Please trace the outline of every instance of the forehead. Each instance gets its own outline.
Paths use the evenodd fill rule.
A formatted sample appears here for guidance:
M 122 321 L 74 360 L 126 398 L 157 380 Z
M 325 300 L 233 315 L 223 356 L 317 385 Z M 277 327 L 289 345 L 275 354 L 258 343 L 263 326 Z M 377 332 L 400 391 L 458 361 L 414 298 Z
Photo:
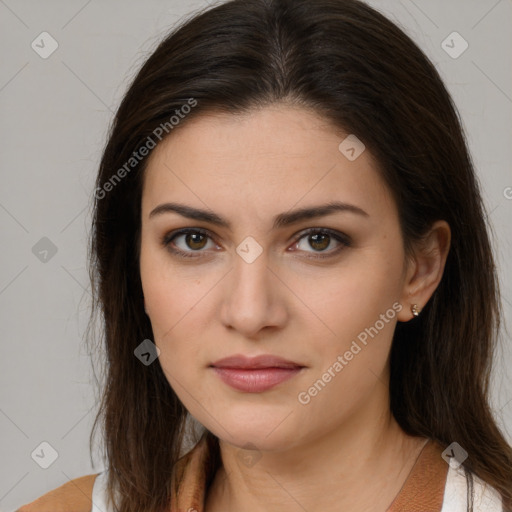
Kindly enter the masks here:
M 393 206 L 390 194 L 380 175 L 376 161 L 367 149 L 354 159 L 349 159 L 345 151 L 347 134 L 309 109 L 279 105 L 257 109 L 243 114 L 230 114 L 214 112 L 200 115 L 186 122 L 157 146 L 150 155 L 145 173 L 142 203 L 142 210 L 145 217 L 159 203 L 179 200 L 199 207 L 239 214 L 248 212 L 265 222 L 275 213 L 294 207 L 338 201 L 356 204 L 370 213 L 378 215 Z

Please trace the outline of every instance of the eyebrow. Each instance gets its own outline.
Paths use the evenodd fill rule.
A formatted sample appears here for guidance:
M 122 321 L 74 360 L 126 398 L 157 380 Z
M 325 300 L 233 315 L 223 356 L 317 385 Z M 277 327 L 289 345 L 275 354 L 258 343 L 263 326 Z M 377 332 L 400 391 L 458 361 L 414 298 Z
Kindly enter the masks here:
M 347 203 L 334 201 L 323 205 L 299 209 L 286 212 L 274 216 L 273 229 L 277 229 L 294 224 L 313 218 L 325 216 L 339 212 L 347 212 L 357 214 L 365 217 L 369 217 L 368 213 L 357 206 Z M 231 230 L 231 223 L 215 213 L 211 211 L 196 208 L 182 204 L 172 202 L 160 204 L 150 212 L 149 217 L 150 218 L 167 213 L 177 213 L 182 216 L 190 219 L 207 222 Z

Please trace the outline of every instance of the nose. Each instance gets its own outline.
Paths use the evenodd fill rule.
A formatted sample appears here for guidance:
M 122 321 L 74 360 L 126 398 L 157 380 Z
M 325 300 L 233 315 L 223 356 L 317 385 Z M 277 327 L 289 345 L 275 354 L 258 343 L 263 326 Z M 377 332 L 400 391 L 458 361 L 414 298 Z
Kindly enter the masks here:
M 237 256 L 234 261 L 234 267 L 226 278 L 229 284 L 223 287 L 223 301 L 220 314 L 221 320 L 228 329 L 236 330 L 246 338 L 257 338 L 259 333 L 264 329 L 278 329 L 283 328 L 287 320 L 287 306 L 286 296 L 290 293 L 275 271 L 268 266 L 268 259 L 265 251 L 254 261 L 250 264 L 242 258 Z

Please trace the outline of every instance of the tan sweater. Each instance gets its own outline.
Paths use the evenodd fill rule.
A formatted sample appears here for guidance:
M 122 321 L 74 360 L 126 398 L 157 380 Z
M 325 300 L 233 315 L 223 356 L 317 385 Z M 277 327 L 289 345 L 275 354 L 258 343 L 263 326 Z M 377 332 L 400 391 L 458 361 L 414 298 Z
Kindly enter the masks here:
M 443 449 L 438 443 L 429 440 L 423 448 L 402 488 L 389 508 L 387 512 L 441 512 L 445 486 L 449 466 L 441 456 Z M 177 462 L 173 475 L 173 489 L 178 491 L 173 493 L 169 512 L 185 512 L 192 509 L 198 512 L 204 512 L 206 471 L 210 456 L 209 449 L 204 437 L 194 447 Z M 17 512 L 91 512 L 93 488 L 97 473 L 74 479 L 47 493 L 30 503 L 19 508 Z

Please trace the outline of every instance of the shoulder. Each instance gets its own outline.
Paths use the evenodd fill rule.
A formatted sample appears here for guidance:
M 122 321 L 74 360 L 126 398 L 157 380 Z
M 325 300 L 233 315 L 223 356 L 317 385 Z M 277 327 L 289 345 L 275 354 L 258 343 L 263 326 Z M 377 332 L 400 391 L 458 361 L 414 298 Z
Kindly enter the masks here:
M 93 505 L 93 493 L 96 477 L 103 473 L 97 473 L 73 479 L 54 489 L 46 493 L 35 500 L 18 508 L 15 512 L 91 512 Z
M 496 489 L 474 474 L 469 472 L 469 479 L 462 465 L 456 468 L 450 465 L 448 471 L 445 489 L 442 512 L 466 512 L 468 504 L 468 497 L 473 496 L 473 508 L 474 512 L 503 512 L 503 507 L 501 497 L 499 493 Z

